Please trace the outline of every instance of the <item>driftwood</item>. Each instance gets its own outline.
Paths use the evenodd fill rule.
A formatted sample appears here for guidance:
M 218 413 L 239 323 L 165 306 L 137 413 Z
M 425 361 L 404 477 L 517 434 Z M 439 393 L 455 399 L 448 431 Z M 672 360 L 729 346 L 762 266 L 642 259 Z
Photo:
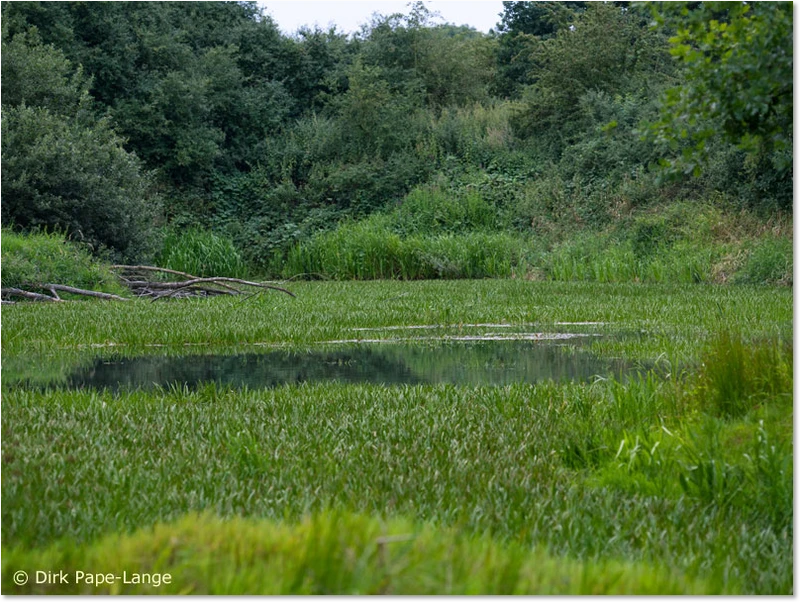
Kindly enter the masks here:
M 59 302 L 64 300 L 59 297 L 57 291 L 66 292 L 82 296 L 89 296 L 109 300 L 117 300 L 126 301 L 127 299 L 121 296 L 57 284 L 48 284 L 40 284 L 36 287 L 49 291 L 52 295 L 47 295 L 12 287 L 2 288 L 1 293 L 3 297 L 16 296 L 26 298 L 37 301 L 48 301 Z
M 137 297 L 150 297 L 153 301 L 166 298 L 183 298 L 196 296 L 237 295 L 251 292 L 241 287 L 275 290 L 296 297 L 291 291 L 271 283 L 263 282 L 254 282 L 236 278 L 222 277 L 199 277 L 180 271 L 152 266 L 112 265 L 112 269 L 119 272 L 118 276 L 121 282 Z M 58 295 L 59 291 L 82 296 L 87 296 L 109 300 L 127 301 L 127 298 L 112 294 L 82 289 L 59 284 L 47 283 L 34 285 L 33 288 L 49 291 L 49 295 L 17 288 L 2 288 L 0 296 L 7 302 L 9 297 L 20 297 L 36 301 L 63 302 L 64 300 Z M 167 281 L 147 278 L 144 274 L 152 273 L 184 277 L 182 281 Z
M 0 294 L 3 297 L 14 296 L 21 297 L 37 301 L 52 301 L 50 302 L 62 301 L 58 296 L 50 296 L 20 289 L 12 287 L 4 287 L 0 290 Z
M 196 296 L 210 296 L 223 294 L 232 295 L 238 295 L 246 292 L 241 286 L 262 289 L 276 290 L 295 297 L 291 291 L 271 283 L 261 282 L 254 282 L 236 278 L 222 277 L 199 277 L 180 271 L 152 266 L 130 265 L 112 265 L 112 269 L 120 271 L 120 278 L 123 282 L 135 295 L 149 297 L 153 300 L 168 298 Z M 157 273 L 181 276 L 186 279 L 181 281 L 165 281 L 146 278 L 142 273 Z

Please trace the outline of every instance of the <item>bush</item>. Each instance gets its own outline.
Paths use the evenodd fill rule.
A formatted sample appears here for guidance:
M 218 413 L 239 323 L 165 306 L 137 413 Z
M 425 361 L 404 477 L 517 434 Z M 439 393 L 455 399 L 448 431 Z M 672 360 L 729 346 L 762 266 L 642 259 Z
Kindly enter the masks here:
M 2 248 L 2 286 L 29 290 L 37 285 L 48 283 L 62 284 L 79 288 L 122 294 L 124 290 L 113 273 L 103 264 L 93 257 L 83 246 L 67 241 L 62 233 L 40 233 L 25 235 L 14 232 L 8 229 L 3 229 L 0 244 Z
M 164 240 L 164 246 L 157 260 L 158 264 L 162 267 L 189 273 L 195 276 L 204 277 L 216 276 L 242 278 L 247 274 L 247 267 L 235 245 L 231 239 L 208 231 L 194 228 L 183 231 L 169 230 Z
M 28 34 L 19 34 L 8 42 L 5 28 L 3 34 L 3 77 L 13 84 L 3 96 L 2 143 L 2 218 L 5 224 L 13 223 L 20 228 L 31 231 L 40 228 L 63 231 L 72 238 L 87 243 L 95 253 L 106 250 L 117 259 L 136 260 L 147 258 L 155 247 L 152 226 L 158 211 L 158 198 L 151 193 L 151 182 L 136 156 L 127 152 L 107 119 L 97 119 L 88 91 L 89 83 L 79 69 L 73 75 L 70 62 L 55 48 L 42 45 L 34 29 Z

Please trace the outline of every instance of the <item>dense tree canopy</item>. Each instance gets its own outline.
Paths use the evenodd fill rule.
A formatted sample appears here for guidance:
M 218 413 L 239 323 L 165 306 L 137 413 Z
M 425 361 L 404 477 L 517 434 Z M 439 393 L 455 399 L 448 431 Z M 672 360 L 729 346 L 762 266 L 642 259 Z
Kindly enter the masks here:
M 488 34 L 444 22 L 418 1 L 405 14 L 377 15 L 355 35 L 306 27 L 287 37 L 255 2 L 3 2 L 3 219 L 22 228 L 61 227 L 126 257 L 144 253 L 159 214 L 171 224 L 212 228 L 232 237 L 249 261 L 266 269 L 294 243 L 338 223 L 399 204 L 414 187 L 426 183 L 448 186 L 456 196 L 476 191 L 511 214 L 514 227 L 530 228 L 543 212 L 553 217 L 572 215 L 579 221 L 609 219 L 608 200 L 635 181 L 654 188 L 643 198 L 669 194 L 655 179 L 657 163 L 671 167 L 687 195 L 727 194 L 763 211 L 791 207 L 792 73 L 792 15 L 789 3 L 664 3 L 504 2 L 496 30 Z
M 685 82 L 668 91 L 662 118 L 654 128 L 661 140 L 674 144 L 677 139 L 691 137 L 697 143 L 683 155 L 683 167 L 688 171 L 697 171 L 708 141 L 719 134 L 754 155 L 769 152 L 780 170 L 790 169 L 793 126 L 793 63 L 792 4 L 783 2 L 730 3 L 724 2 L 666 3 L 656 15 L 662 22 L 672 24 L 678 31 L 670 40 L 672 53 L 685 67 Z

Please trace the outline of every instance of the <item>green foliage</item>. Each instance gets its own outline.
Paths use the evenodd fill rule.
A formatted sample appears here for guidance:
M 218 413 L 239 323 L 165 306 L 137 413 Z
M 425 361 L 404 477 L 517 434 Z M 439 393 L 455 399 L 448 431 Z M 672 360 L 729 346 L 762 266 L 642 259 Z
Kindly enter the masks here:
M 16 548 L 4 548 L 3 588 L 16 593 L 137 593 L 250 594 L 387 594 L 391 595 L 438 594 L 530 594 L 717 593 L 719 589 L 699 579 L 687 579 L 679 573 L 669 574 L 643 563 L 577 561 L 556 558 L 540 550 L 531 551 L 515 543 L 499 542 L 489 537 L 466 536 L 455 531 L 402 519 L 381 520 L 362 514 L 337 510 L 314 514 L 294 523 L 237 518 L 222 520 L 208 514 L 191 514 L 173 522 L 130 534 L 113 534 L 88 547 L 65 543 L 32 553 Z M 77 584 L 73 578 L 67 586 L 30 584 L 20 588 L 11 581 L 11 572 L 21 566 L 56 572 L 62 570 L 71 576 L 91 565 L 93 574 L 169 573 L 169 584 Z M 264 570 L 267 565 L 281 570 Z
M 791 169 L 793 86 L 792 5 L 783 3 L 737 3 L 705 2 L 698 5 L 683 3 L 665 3 L 654 10 L 661 23 L 676 27 L 678 32 L 670 39 L 672 55 L 685 67 L 685 82 L 667 92 L 662 111 L 662 119 L 651 126 L 657 142 L 678 150 L 681 140 L 688 139 L 691 144 L 683 146 L 679 159 L 664 162 L 665 167 L 672 172 L 698 175 L 714 140 L 720 135 L 744 149 L 754 158 L 766 153 L 776 171 L 783 172 Z
M 159 202 L 149 182 L 157 183 L 168 223 L 176 229 L 194 227 L 230 236 L 248 264 L 266 274 L 281 274 L 290 249 L 346 221 L 392 210 L 413 190 L 440 191 L 442 199 L 415 206 L 417 191 L 390 231 L 403 235 L 516 230 L 543 254 L 576 233 L 578 238 L 628 227 L 631 214 L 647 208 L 657 213 L 673 203 L 725 198 L 725 210 L 757 211 L 762 221 L 791 208 L 791 100 L 785 94 L 792 54 L 786 52 L 788 10 L 767 5 L 695 5 L 657 8 L 674 31 L 672 61 L 667 28 L 654 29 L 646 8 L 636 3 L 506 2 L 497 32 L 487 36 L 465 26 L 443 23 L 421 3 L 411 5 L 407 14 L 377 15 L 355 36 L 305 27 L 287 38 L 255 2 L 93 4 L 19 2 L 3 4 L 3 139 L 3 217 L 24 228 L 56 226 L 123 259 L 143 260 L 157 247 Z M 669 241 L 652 244 L 661 233 L 656 219 L 639 227 L 587 273 L 578 274 L 583 256 L 541 259 L 539 269 L 582 277 L 724 281 L 747 261 L 747 281 L 781 279 L 779 253 L 763 248 L 749 236 L 717 250 L 667 232 Z M 664 181 L 648 167 L 692 150 L 694 129 L 702 136 L 713 130 L 726 134 L 704 141 L 705 171 L 701 178 Z M 647 123 L 655 123 L 656 140 L 640 136 Z M 702 103 L 732 89 L 739 91 L 715 103 Z M 674 88 L 665 104 L 656 100 L 666 88 Z M 575 248 L 593 244 L 576 239 Z
M 793 382 L 792 362 L 793 354 L 791 342 L 775 340 L 748 342 L 739 334 L 726 329 L 717 334 L 708 344 L 704 352 L 695 395 L 698 403 L 702 408 L 722 417 L 740 417 L 766 401 L 791 401 Z
M 417 91 L 410 87 L 399 90 L 395 89 L 381 67 L 372 66 L 357 60 L 347 72 L 348 82 L 348 89 L 337 101 L 342 134 L 348 155 L 357 157 L 377 156 L 385 159 L 393 153 L 406 150 L 413 144 L 414 132 L 412 117 L 421 103 Z
M 163 267 L 188 273 L 194 276 L 203 277 L 215 276 L 241 278 L 247 274 L 247 268 L 239 252 L 231 239 L 212 232 L 194 228 L 186 230 L 169 230 L 164 239 L 163 248 L 157 259 L 157 264 Z
M 523 94 L 523 108 L 514 121 L 515 130 L 523 137 L 543 138 L 537 143 L 548 145 L 556 158 L 564 147 L 575 141 L 579 131 L 577 127 L 581 99 L 588 93 L 604 93 L 612 95 L 630 93 L 645 97 L 652 93 L 653 85 L 658 85 L 665 75 L 659 72 L 667 57 L 659 35 L 649 30 L 641 16 L 636 11 L 624 10 L 609 3 L 592 3 L 575 20 L 573 29 L 560 29 L 554 38 L 536 43 L 537 63 L 535 70 L 535 82 Z
M 157 205 L 150 194 L 150 184 L 137 159 L 123 150 L 120 141 L 103 120 L 92 126 L 85 126 L 50 114 L 47 110 L 23 106 L 6 108 L 2 126 L 3 197 L 3 220 L 26 229 L 43 228 L 63 228 L 70 236 L 88 243 L 97 252 L 106 249 L 117 257 L 130 260 L 146 257 L 152 251 L 154 232 L 152 228 Z
M 3 27 L 2 49 L 2 76 L 6 89 L 2 100 L 4 106 L 18 106 L 41 107 L 54 114 L 63 115 L 75 115 L 77 111 L 86 109 L 89 101 L 87 88 L 90 82 L 86 80 L 80 67 L 76 70 L 62 52 L 52 46 L 42 44 L 38 31 L 34 28 L 19 33 L 12 38 L 8 36 L 7 27 Z
M 792 285 L 793 279 L 793 243 L 792 238 L 768 236 L 756 242 L 750 252 L 741 271 L 737 276 L 738 281 L 748 283 L 780 283 Z
M 38 289 L 38 285 L 52 283 L 124 295 L 124 289 L 114 274 L 102 263 L 91 256 L 83 246 L 67 241 L 63 235 L 57 232 L 51 233 L 20 234 L 4 228 L 0 240 L 2 248 L 2 287 L 21 288 L 25 290 Z
M 3 69 L 13 84 L 18 84 L 12 93 L 3 96 L 2 144 L 3 193 L 2 216 L 4 221 L 29 230 L 39 228 L 62 229 L 71 237 L 88 243 L 95 252 L 106 250 L 118 258 L 133 260 L 147 257 L 154 247 L 154 221 L 157 214 L 158 200 L 152 193 L 150 180 L 136 156 L 126 152 L 108 120 L 95 118 L 81 71 L 70 77 L 70 64 L 58 50 L 41 44 L 35 31 L 8 39 L 5 27 L 3 33 Z M 48 77 L 37 79 L 42 71 L 49 71 Z
M 585 8 L 586 2 L 560 2 L 540 1 L 538 2 L 503 2 L 503 12 L 497 29 L 500 34 L 496 55 L 497 67 L 497 76 L 493 86 L 499 95 L 507 97 L 516 97 L 522 87 L 534 83 L 536 78 L 534 71 L 537 62 L 535 50 L 538 41 L 552 38 L 559 29 L 567 28 Z

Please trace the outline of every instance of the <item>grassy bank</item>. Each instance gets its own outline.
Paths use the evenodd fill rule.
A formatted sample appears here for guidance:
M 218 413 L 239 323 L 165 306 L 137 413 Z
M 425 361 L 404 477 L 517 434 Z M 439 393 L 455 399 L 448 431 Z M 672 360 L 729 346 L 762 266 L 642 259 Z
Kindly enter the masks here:
M 516 277 L 540 280 L 610 282 L 791 284 L 793 263 L 791 217 L 779 215 L 768 222 L 719 202 L 676 202 L 639 208 L 624 207 L 613 210 L 606 219 L 587 224 L 581 219 L 555 218 L 538 208 L 543 199 L 489 202 L 474 192 L 429 186 L 413 190 L 395 209 L 356 221 L 346 222 L 331 230 L 321 232 L 295 245 L 279 269 L 285 277 L 304 276 L 338 279 L 403 279 Z
M 92 256 L 87 248 L 66 240 L 62 233 L 20 234 L 4 228 L 0 236 L 0 243 L 2 250 L 2 286 L 37 291 L 40 284 L 53 283 L 123 295 L 125 290 L 105 263 Z M 71 298 L 67 292 L 64 298 Z
M 210 515 L 191 515 L 173 523 L 140 530 L 130 535 L 109 535 L 90 547 L 66 543 L 41 552 L 3 550 L 3 586 L 5 593 L 65 594 L 180 594 L 428 594 L 703 594 L 722 593 L 718 585 L 663 572 L 645 564 L 614 562 L 584 562 L 553 557 L 545 552 L 509 542 L 501 544 L 488 537 L 467 537 L 454 531 L 400 519 L 382 520 L 335 510 L 290 523 L 248 519 L 221 520 Z M 89 566 L 94 572 L 68 584 L 14 586 L 10 570 L 18 567 L 35 567 L 45 571 L 66 571 L 71 579 Z M 135 573 L 157 574 L 170 583 L 132 585 Z M 95 573 L 120 575 L 119 582 L 96 584 Z

